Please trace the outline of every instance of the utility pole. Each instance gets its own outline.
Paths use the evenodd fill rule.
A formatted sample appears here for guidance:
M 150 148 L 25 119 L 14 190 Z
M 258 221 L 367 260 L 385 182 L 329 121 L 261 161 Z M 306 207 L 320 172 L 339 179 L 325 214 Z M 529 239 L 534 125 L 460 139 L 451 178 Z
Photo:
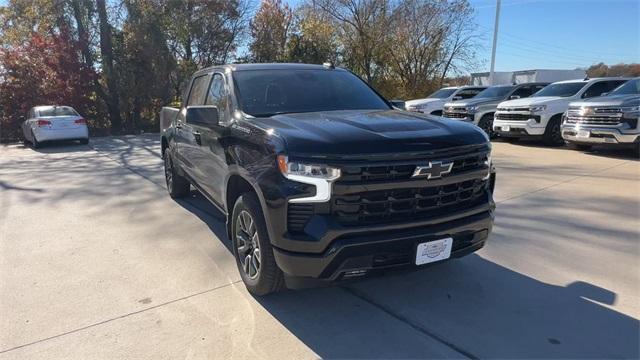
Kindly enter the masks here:
M 489 81 L 490 85 L 494 85 L 494 79 L 495 61 L 497 41 L 499 22 L 500 10 L 501 0 L 497 0 L 496 9 L 493 40 L 490 72 Z

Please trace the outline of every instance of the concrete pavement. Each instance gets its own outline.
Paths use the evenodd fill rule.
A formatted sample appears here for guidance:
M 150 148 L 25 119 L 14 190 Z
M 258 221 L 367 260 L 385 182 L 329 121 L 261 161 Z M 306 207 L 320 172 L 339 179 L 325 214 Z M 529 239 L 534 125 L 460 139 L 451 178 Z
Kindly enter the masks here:
M 191 199 L 175 202 L 165 192 L 157 135 L 92 139 L 91 146 L 61 145 L 35 150 L 18 145 L 0 147 L 0 358 L 446 358 L 560 358 L 638 358 L 640 330 L 640 163 L 619 152 L 588 153 L 523 144 L 494 143 L 494 158 L 498 171 L 496 227 L 488 245 L 476 254 L 414 273 L 395 275 L 330 288 L 290 291 L 261 299 L 250 297 L 240 281 L 220 214 L 194 191 Z

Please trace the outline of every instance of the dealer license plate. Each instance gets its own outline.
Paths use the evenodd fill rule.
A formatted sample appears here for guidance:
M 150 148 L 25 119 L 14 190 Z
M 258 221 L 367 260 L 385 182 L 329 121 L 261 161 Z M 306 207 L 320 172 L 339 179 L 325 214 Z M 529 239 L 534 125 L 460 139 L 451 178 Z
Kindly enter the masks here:
M 432 241 L 418 244 L 416 254 L 416 265 L 421 265 L 447 259 L 450 257 L 452 248 L 453 238 L 445 238 L 441 239 Z
M 590 131 L 588 130 L 579 130 L 577 133 L 576 137 L 581 138 L 589 138 L 590 136 Z

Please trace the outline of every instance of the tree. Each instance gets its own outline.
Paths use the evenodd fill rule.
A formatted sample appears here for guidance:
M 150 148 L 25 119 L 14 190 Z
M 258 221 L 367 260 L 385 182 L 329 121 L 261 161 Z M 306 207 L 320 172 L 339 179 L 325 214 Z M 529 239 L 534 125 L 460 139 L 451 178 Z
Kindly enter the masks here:
M 34 33 L 23 45 L 0 48 L 0 99 L 0 105 L 4 110 L 4 115 L 2 119 L 2 139 L 15 139 L 21 137 L 19 122 L 20 117 L 24 116 L 31 107 L 39 105 L 56 104 L 62 104 L 72 106 L 85 116 L 93 112 L 93 80 L 96 76 L 95 72 L 84 64 L 76 55 L 79 51 L 79 44 L 71 38 L 69 32 L 63 32 L 59 34 L 40 34 Z
M 96 0 L 97 10 L 100 27 L 100 43 L 101 57 L 102 73 L 105 80 L 107 89 L 106 102 L 111 123 L 111 131 L 116 134 L 122 132 L 122 121 L 120 113 L 118 89 L 116 75 L 114 71 L 114 63 L 112 37 L 112 28 L 109 22 L 106 7 L 105 0 Z
M 287 42 L 293 19 L 293 15 L 292 11 L 287 5 L 283 5 L 280 0 L 263 0 L 250 25 L 252 40 L 250 48 L 255 62 L 283 62 L 286 58 Z
M 343 50 L 343 60 L 346 66 L 364 77 L 367 82 L 374 84 L 376 79 L 385 73 L 384 44 L 387 40 L 389 12 L 390 5 L 388 0 L 317 0 L 317 6 L 338 23 L 338 33 Z
M 327 16 L 312 7 L 306 6 L 298 9 L 292 33 L 288 41 L 286 61 L 306 63 L 323 63 L 328 61 L 335 64 L 339 63 L 339 43 L 335 29 L 336 24 L 331 21 Z

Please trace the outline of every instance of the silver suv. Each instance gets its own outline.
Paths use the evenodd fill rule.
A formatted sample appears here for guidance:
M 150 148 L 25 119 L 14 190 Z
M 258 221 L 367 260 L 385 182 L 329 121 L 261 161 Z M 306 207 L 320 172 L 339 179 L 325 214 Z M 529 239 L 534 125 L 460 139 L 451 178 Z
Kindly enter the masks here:
M 587 149 L 594 144 L 612 144 L 616 145 L 623 144 L 627 145 L 634 144 L 638 146 L 640 139 L 639 117 L 640 113 L 640 78 L 633 78 L 604 96 L 570 103 L 569 108 L 563 119 L 562 130 L 563 139 L 578 148 Z

